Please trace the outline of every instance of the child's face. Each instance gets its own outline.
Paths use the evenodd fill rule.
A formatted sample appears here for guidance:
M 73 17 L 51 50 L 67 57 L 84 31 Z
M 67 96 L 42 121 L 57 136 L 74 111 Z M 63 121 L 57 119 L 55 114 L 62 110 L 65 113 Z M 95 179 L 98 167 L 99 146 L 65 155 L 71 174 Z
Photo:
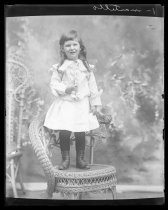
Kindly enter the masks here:
M 69 40 L 65 42 L 63 46 L 63 50 L 66 55 L 68 59 L 73 60 L 79 59 L 78 58 L 80 51 L 80 45 L 78 41 L 76 40 Z

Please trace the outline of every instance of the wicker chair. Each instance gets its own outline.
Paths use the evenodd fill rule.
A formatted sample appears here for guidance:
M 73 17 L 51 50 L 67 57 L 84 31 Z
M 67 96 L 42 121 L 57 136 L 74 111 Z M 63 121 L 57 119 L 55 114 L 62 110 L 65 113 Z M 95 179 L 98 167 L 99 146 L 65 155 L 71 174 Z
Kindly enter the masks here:
M 112 194 L 112 199 L 116 199 L 116 171 L 114 167 L 110 165 L 93 164 L 93 148 L 94 136 L 92 132 L 87 133 L 90 137 L 90 156 L 91 166 L 89 170 L 84 170 L 75 168 L 74 166 L 70 165 L 69 169 L 65 170 L 59 170 L 57 164 L 55 167 L 51 160 L 50 149 L 49 144 L 50 146 L 51 135 L 47 135 L 46 129 L 43 125 L 45 115 L 37 118 L 33 120 L 29 127 L 29 134 L 31 143 L 37 157 L 44 171 L 47 182 L 47 198 L 52 199 L 54 192 L 59 192 L 63 195 L 65 199 L 82 199 L 83 193 L 92 192 L 105 192 L 104 196 L 110 190 Z
M 21 164 L 21 159 L 23 154 L 22 150 L 21 137 L 22 125 L 22 121 L 24 101 L 24 94 L 28 79 L 29 75 L 28 74 L 28 69 L 23 61 L 23 50 L 21 46 L 16 46 L 14 47 L 10 47 L 7 51 L 7 60 L 6 64 L 7 68 L 6 71 L 7 75 L 6 80 L 7 84 L 6 89 L 6 142 L 6 187 L 10 183 L 12 187 L 14 197 L 17 198 L 18 196 L 16 185 L 16 179 L 18 178 L 23 194 L 25 191 L 22 179 Z M 15 117 L 18 117 L 17 127 L 14 123 Z M 19 111 L 18 116 L 15 114 L 17 107 Z M 14 139 L 14 133 L 17 136 Z

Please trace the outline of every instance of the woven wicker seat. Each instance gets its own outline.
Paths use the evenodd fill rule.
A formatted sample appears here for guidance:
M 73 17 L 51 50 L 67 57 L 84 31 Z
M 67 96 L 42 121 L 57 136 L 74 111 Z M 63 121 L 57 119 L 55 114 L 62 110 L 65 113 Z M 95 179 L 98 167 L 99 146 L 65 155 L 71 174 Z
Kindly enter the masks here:
M 51 160 L 48 154 L 48 150 L 46 137 L 44 127 L 43 129 L 44 116 L 41 117 L 34 119 L 30 125 L 29 130 L 30 139 L 34 150 L 37 157 L 44 171 L 47 181 L 47 192 L 48 198 L 52 198 L 54 192 L 61 192 L 67 199 L 69 195 L 76 199 L 82 199 L 82 193 L 87 192 L 103 191 L 105 192 L 109 189 L 112 193 L 112 199 L 116 199 L 116 171 L 114 167 L 110 165 L 92 164 L 90 165 L 90 169 L 86 170 L 82 169 L 78 169 L 71 164 L 68 170 L 59 170 L 57 165 L 55 166 L 53 165 Z

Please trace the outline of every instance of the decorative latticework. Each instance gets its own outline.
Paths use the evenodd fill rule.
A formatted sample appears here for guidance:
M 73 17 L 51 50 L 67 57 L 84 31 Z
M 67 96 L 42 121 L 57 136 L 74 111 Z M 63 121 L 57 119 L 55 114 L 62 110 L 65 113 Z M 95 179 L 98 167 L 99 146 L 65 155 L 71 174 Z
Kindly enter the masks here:
M 32 145 L 36 155 L 42 166 L 45 174 L 46 176 L 48 187 L 47 189 L 48 195 L 50 198 L 55 190 L 55 180 L 54 169 L 50 160 L 44 148 L 44 146 L 42 143 L 41 139 L 39 135 L 39 129 L 41 128 L 43 121 L 38 118 L 34 120 L 33 121 L 30 125 L 29 130 L 29 134 Z
M 78 169 L 72 166 L 67 170 L 59 170 L 57 166 L 53 166 L 51 159 L 52 152 L 50 146 L 49 148 L 50 142 L 50 137 L 51 133 L 46 132 L 45 128 L 43 127 L 45 115 L 39 117 L 34 119 L 30 125 L 29 130 L 29 134 L 32 145 L 36 155 L 38 159 L 41 164 L 43 169 L 46 176 L 48 187 L 47 189 L 48 195 L 51 199 L 53 192 L 61 192 L 67 198 L 81 198 L 81 193 L 88 192 L 102 191 L 103 190 L 110 189 L 112 192 L 113 198 L 115 198 L 116 186 L 117 181 L 116 176 L 116 171 L 114 167 L 110 165 L 106 165 L 92 164 L 90 165 L 90 169 L 86 170 Z
M 23 50 L 24 50 L 23 46 L 16 46 L 8 49 L 7 53 L 6 68 L 7 66 L 6 73 L 6 96 L 7 102 L 6 113 L 7 141 L 9 143 L 14 141 L 13 136 L 14 138 L 14 130 L 13 132 L 14 126 L 14 113 L 17 106 L 16 103 L 19 103 L 20 108 L 19 111 L 19 123 L 18 127 L 17 142 L 19 148 L 20 146 L 21 125 L 23 106 L 24 92 L 27 85 L 27 82 L 29 78 L 29 73 L 28 69 L 24 63 L 24 61 L 23 54 L 24 56 Z
M 82 171 L 78 171 L 78 169 L 70 168 L 68 171 L 60 172 L 60 176 L 57 175 L 56 181 L 57 183 L 56 187 L 58 191 L 63 192 L 67 192 L 76 193 L 83 192 L 96 191 L 104 189 L 108 189 L 112 187 L 115 187 L 117 182 L 115 174 L 116 172 L 115 168 L 111 166 L 105 165 L 93 164 L 92 166 L 91 164 L 91 169 L 86 171 L 80 170 Z M 57 168 L 54 169 L 57 170 Z
M 23 46 L 14 46 L 7 49 L 6 70 L 6 127 L 6 160 L 7 164 L 6 171 L 6 177 L 10 182 L 12 186 L 14 197 L 18 197 L 16 187 L 16 180 L 18 174 L 19 178 L 19 181 L 23 192 L 25 192 L 24 189 L 20 167 L 20 158 L 22 157 L 21 144 L 22 117 L 23 113 L 24 99 L 24 92 L 27 85 L 27 82 L 29 78 L 29 73 L 28 69 L 24 63 L 24 50 Z M 17 117 L 16 115 L 17 112 Z M 17 123 L 16 121 L 17 118 Z

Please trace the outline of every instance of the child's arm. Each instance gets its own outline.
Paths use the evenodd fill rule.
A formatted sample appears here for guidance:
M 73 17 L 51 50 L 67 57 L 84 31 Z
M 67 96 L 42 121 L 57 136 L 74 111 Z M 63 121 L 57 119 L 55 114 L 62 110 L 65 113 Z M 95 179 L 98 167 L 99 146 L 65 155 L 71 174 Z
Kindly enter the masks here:
M 95 106 L 97 107 L 98 105 L 98 107 L 102 105 L 99 92 L 97 86 L 95 77 L 93 72 L 90 73 L 89 83 L 90 93 L 91 93 L 90 100 L 91 107 L 95 107 Z
M 58 67 L 58 65 L 53 65 L 52 69 L 50 70 L 53 71 L 52 78 L 51 76 L 50 86 L 52 93 L 56 96 L 60 95 L 71 94 L 71 92 L 75 90 L 77 88 L 74 86 L 66 86 L 62 81 L 62 73 L 60 73 L 57 71 Z
M 58 70 L 58 65 L 53 65 L 52 68 L 53 73 L 51 77 L 50 86 L 52 93 L 56 96 L 58 96 L 58 94 L 64 95 L 65 93 L 66 88 L 65 84 L 62 83 L 62 77 L 61 73 L 58 73 L 57 68 Z

